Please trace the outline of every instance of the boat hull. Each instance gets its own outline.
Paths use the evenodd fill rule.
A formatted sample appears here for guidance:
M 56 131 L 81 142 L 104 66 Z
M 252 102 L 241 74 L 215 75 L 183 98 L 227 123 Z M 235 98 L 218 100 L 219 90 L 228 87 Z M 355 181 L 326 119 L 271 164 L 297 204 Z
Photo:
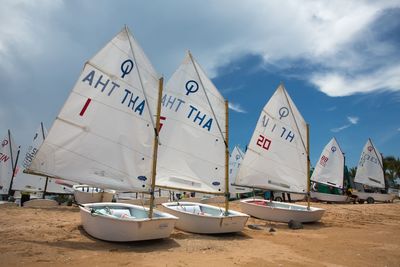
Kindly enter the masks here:
M 329 194 L 327 193 L 315 192 L 311 191 L 310 194 L 311 198 L 316 199 L 320 201 L 329 202 L 334 202 L 343 203 L 348 202 L 350 201 L 350 197 L 346 195 Z
M 200 203 L 186 202 L 171 202 L 169 203 L 163 203 L 162 206 L 167 212 L 179 217 L 175 227 L 181 230 L 188 232 L 202 234 L 214 234 L 238 232 L 242 231 L 249 217 L 248 215 L 237 211 L 229 210 L 229 214 L 227 217 L 223 214 L 226 209 L 214 206 Z
M 109 189 L 104 190 L 86 185 L 74 185 L 73 188 L 75 201 L 78 203 L 83 204 L 90 203 L 107 202 L 111 202 L 116 192 L 117 191 L 111 190 L 107 190 Z
M 80 210 L 81 220 L 83 227 L 88 234 L 95 238 L 107 241 L 122 242 L 136 241 L 157 239 L 168 238 L 172 232 L 178 218 L 170 214 L 154 210 L 154 215 L 152 219 L 149 219 L 147 214 L 149 209 L 140 206 L 122 203 L 94 203 L 84 204 L 80 206 Z M 116 215 L 108 215 L 98 211 L 105 209 L 106 206 L 111 212 L 118 211 L 124 211 L 129 210 L 132 216 L 126 216 L 116 217 Z M 89 209 L 95 209 L 98 210 L 94 213 Z
M 241 206 L 241 210 L 245 213 L 257 218 L 272 221 L 283 222 L 287 223 L 291 220 L 302 222 L 315 222 L 320 220 L 323 215 L 325 211 L 324 209 L 312 207 L 311 206 L 309 211 L 306 206 L 299 205 L 290 203 L 285 203 L 265 200 L 261 199 L 246 199 L 240 201 Z
M 372 202 L 386 202 L 393 201 L 393 200 L 395 196 L 391 194 L 372 193 L 364 192 L 352 192 L 352 194 L 356 196 L 359 200 L 367 200 L 370 198 L 371 198 L 375 201 Z

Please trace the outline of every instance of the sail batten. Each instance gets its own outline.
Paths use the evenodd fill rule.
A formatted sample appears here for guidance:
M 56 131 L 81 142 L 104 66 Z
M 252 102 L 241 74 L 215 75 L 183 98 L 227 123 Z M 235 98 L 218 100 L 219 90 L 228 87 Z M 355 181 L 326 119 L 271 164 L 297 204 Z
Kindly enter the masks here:
M 284 85 L 280 85 L 263 109 L 261 113 L 237 177 L 235 184 L 240 185 L 247 185 L 251 187 L 289 192 L 306 193 L 307 189 L 307 152 L 305 144 L 307 128 L 304 120 L 300 113 L 283 86 Z

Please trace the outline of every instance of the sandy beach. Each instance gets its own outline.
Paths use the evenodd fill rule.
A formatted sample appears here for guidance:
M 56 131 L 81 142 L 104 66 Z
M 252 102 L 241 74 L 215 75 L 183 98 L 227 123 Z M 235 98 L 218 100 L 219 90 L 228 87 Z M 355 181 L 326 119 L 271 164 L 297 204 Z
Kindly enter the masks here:
M 273 223 L 250 218 L 243 232 L 234 234 L 214 235 L 198 235 L 175 230 L 169 239 L 126 243 L 115 243 L 101 241 L 88 236 L 80 224 L 79 208 L 75 207 L 37 208 L 27 208 L 0 206 L 0 266 L 146 266 L 323 266 L 400 266 L 400 201 L 390 204 L 327 204 L 313 203 L 313 206 L 325 208 L 326 212 L 320 223 L 304 224 L 304 230 L 290 230 L 286 224 Z M 239 203 L 235 201 L 230 204 L 232 209 L 240 210 Z M 247 225 L 258 225 L 259 230 L 251 229 Z M 275 231 L 271 232 L 271 226 Z

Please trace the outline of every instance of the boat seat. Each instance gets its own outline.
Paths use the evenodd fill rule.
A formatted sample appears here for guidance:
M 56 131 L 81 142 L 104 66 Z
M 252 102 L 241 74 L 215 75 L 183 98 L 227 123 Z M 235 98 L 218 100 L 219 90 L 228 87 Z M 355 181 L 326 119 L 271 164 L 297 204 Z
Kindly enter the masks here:
M 189 206 L 179 205 L 178 208 L 179 209 L 186 212 L 195 214 L 200 215 L 211 216 L 211 214 L 203 212 L 201 209 L 201 207 L 193 205 Z
M 96 209 L 95 213 L 103 215 L 110 216 L 118 218 L 128 218 L 132 219 L 136 217 L 132 216 L 129 210 L 130 209 Z
M 129 209 L 110 209 L 111 215 L 112 215 L 119 218 L 134 218 L 131 214 Z

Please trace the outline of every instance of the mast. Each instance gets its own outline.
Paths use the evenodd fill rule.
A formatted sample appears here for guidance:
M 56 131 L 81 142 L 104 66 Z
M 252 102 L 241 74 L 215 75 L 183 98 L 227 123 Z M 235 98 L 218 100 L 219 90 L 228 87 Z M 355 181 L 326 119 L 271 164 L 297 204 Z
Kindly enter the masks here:
M 12 144 L 13 146 L 11 139 L 11 133 L 9 129 L 8 130 L 8 136 L 10 151 L 11 162 L 12 168 L 12 174 L 9 188 L 8 195 L 11 196 L 13 192 L 12 191 L 13 180 L 15 175 L 15 172 L 17 167 L 17 163 L 19 158 L 20 150 L 20 145 L 18 148 L 17 157 L 16 155 L 16 160 L 14 163 L 13 157 Z
M 345 154 L 346 153 L 342 152 L 344 160 L 343 169 L 343 195 L 347 194 L 347 188 L 344 188 L 345 182 L 345 158 L 346 160 Z
M 153 154 L 152 173 L 152 179 L 150 195 L 150 203 L 149 218 L 151 219 L 153 215 L 154 196 L 155 186 L 156 175 L 157 159 L 159 140 L 160 121 L 161 103 L 163 87 L 163 78 L 162 76 L 159 80 L 159 89 L 157 103 L 156 123 L 154 131 L 155 131 L 154 140 Z
M 229 189 L 229 145 L 228 147 L 229 141 L 229 132 L 228 134 L 229 128 L 228 123 L 229 121 L 228 102 L 226 99 L 225 104 L 225 115 L 226 119 L 225 128 L 225 215 L 228 215 L 229 205 L 229 194 L 230 196 Z
M 45 185 L 42 197 L 42 199 L 45 199 L 45 196 L 47 191 L 48 181 L 49 177 L 47 175 L 46 178 Z M 40 123 L 41 127 L 43 141 L 44 143 L 45 137 L 43 122 Z
M 310 161 L 309 144 L 309 124 L 307 124 L 306 132 L 307 142 L 307 209 L 310 210 Z
M 14 164 L 13 153 L 12 148 L 11 133 L 9 128 L 8 131 L 8 136 L 10 151 L 11 163 L 13 171 L 14 169 Z

